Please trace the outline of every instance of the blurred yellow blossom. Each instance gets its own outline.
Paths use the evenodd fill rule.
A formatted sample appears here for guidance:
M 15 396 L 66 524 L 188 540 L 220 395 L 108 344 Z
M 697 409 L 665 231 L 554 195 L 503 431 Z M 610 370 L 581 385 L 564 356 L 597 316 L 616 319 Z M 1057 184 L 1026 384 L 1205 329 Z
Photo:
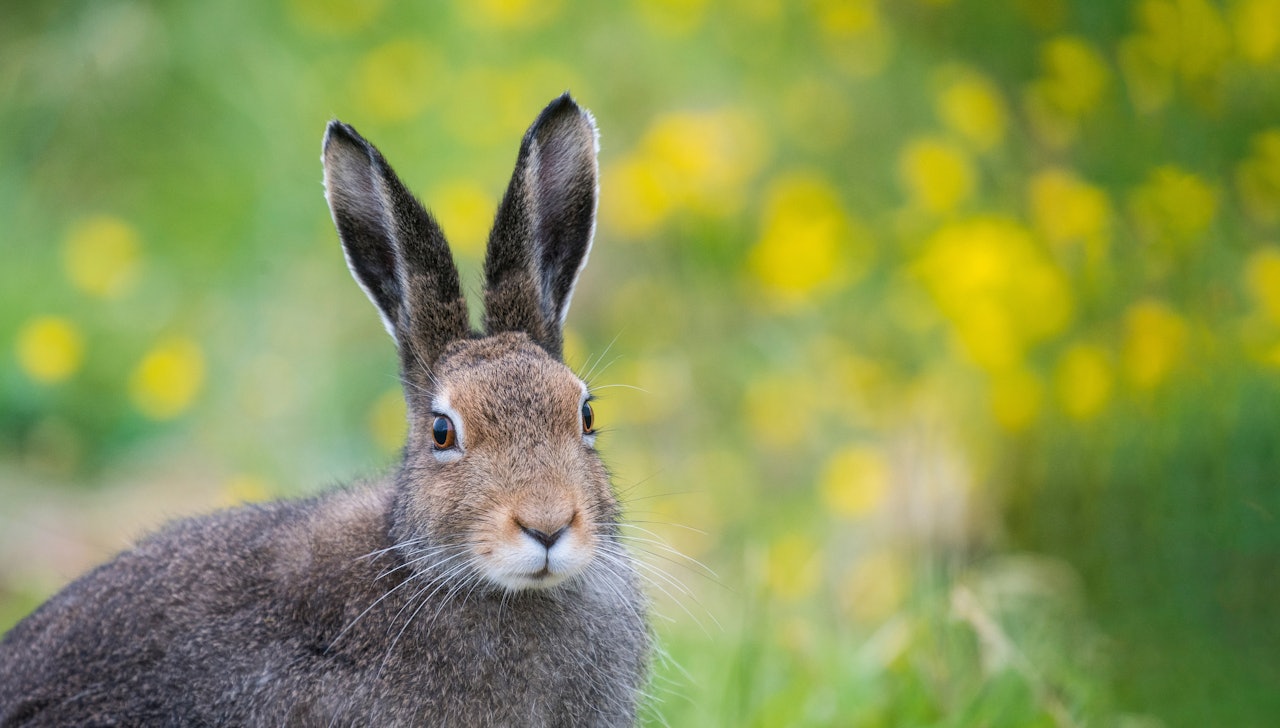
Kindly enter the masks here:
M 1280 50 L 1280 0 L 1242 0 L 1235 3 L 1232 9 L 1232 22 L 1237 46 L 1242 57 L 1253 64 L 1262 65 L 1275 60 Z
M 478 259 L 483 257 L 489 231 L 498 202 L 485 188 L 471 180 L 460 180 L 449 183 L 430 192 L 426 197 L 431 203 L 431 210 L 447 235 L 451 249 L 456 253 Z
M 450 135 L 467 144 L 486 151 L 511 146 L 513 136 L 518 139 L 528 126 L 531 116 L 552 98 L 568 90 L 581 97 L 589 97 L 590 93 L 577 69 L 554 59 L 543 57 L 528 60 L 510 68 L 469 65 L 432 80 L 434 86 L 446 89 L 440 97 L 466 98 L 469 102 L 441 104 L 438 111 Z M 483 89 L 484 93 L 476 94 L 475 89 Z
M 907 594 L 911 577 L 909 565 L 903 555 L 888 549 L 883 549 L 861 556 L 855 560 L 846 577 L 840 592 L 841 600 L 851 615 L 860 622 L 874 624 L 890 618 L 901 605 Z
M 863 272 L 872 247 L 863 228 L 844 211 L 834 186 L 816 173 L 799 172 L 786 175 L 774 181 L 766 194 L 760 238 L 751 252 L 748 261 L 751 271 L 770 293 L 786 304 L 795 304 L 810 298 L 815 293 Z
M 852 76 L 865 77 L 876 75 L 885 67 L 891 48 L 891 38 L 889 29 L 881 16 L 876 0 L 809 0 L 812 8 L 812 16 L 816 21 L 826 53 L 835 67 Z
M 797 601 L 813 594 L 820 582 L 822 571 L 822 554 L 817 544 L 810 537 L 797 533 L 791 533 L 777 539 L 771 544 L 768 552 L 765 577 L 767 585 L 774 594 L 787 601 Z
M 683 36 L 691 33 L 701 26 L 704 18 L 708 0 L 635 0 L 641 17 L 647 25 L 662 34 L 674 36 Z
M 129 390 L 134 406 L 143 414 L 152 419 L 160 420 L 171 419 L 183 413 L 191 404 L 203 385 L 205 371 L 203 354 L 198 344 L 188 338 L 172 338 L 160 342 L 147 353 L 135 368 L 130 379 Z
M 1072 36 L 1063 36 L 1047 41 L 1041 49 L 1042 75 L 1030 84 L 1025 94 L 1025 109 L 1030 127 L 1042 143 L 1055 148 L 1063 147 L 1072 142 L 1078 131 L 1079 120 L 1089 115 L 1101 102 L 1110 82 L 1110 70 L 1100 53 L 1086 40 Z
M 1263 315 L 1273 324 L 1280 325 L 1280 247 L 1266 246 L 1252 253 L 1245 263 L 1245 284 L 1248 292 Z
M 560 13 L 562 2 L 558 0 L 460 0 L 455 3 L 461 16 L 472 25 L 484 29 L 519 28 L 530 28 L 544 25 Z
M 786 90 L 780 108 L 787 135 L 794 142 L 805 148 L 822 151 L 838 149 L 849 137 L 853 129 L 854 115 L 850 102 L 850 94 L 838 84 L 807 76 L 798 79 Z
M 324 33 L 341 34 L 349 34 L 358 31 L 379 17 L 386 4 L 385 0 L 288 0 L 289 13 L 294 22 L 307 29 Z
M 1209 184 L 1194 174 L 1166 164 L 1154 170 L 1146 182 L 1132 194 L 1131 209 L 1139 229 L 1150 239 L 1167 245 L 1176 246 L 1192 241 L 1205 232 L 1214 219 L 1217 207 L 1217 193 Z
M 869 515 L 881 505 L 890 489 L 890 469 L 883 455 L 877 449 L 863 445 L 849 445 L 838 450 L 827 460 L 823 468 L 820 483 L 821 494 L 825 503 L 835 515 L 847 518 L 860 518 Z
M 222 485 L 219 499 L 224 506 L 233 506 L 245 503 L 255 503 L 270 500 L 274 495 L 271 483 L 266 479 L 257 475 L 245 473 L 240 473 L 228 478 Z
M 962 136 L 980 150 L 990 150 L 1003 140 L 1007 124 L 1007 112 L 1004 100 L 995 85 L 986 77 L 976 72 L 967 70 L 957 73 L 951 73 L 936 101 L 939 116 L 947 126 Z
M 1062 355 L 1055 372 L 1055 383 L 1059 402 L 1064 412 L 1074 419 L 1083 421 L 1093 419 L 1101 413 L 1110 399 L 1113 381 L 1112 367 L 1108 353 L 1099 347 L 1086 344 L 1075 344 Z
M 898 163 L 898 174 L 913 205 L 935 214 L 952 212 L 972 194 L 975 183 L 975 174 L 972 163 L 967 154 L 957 146 L 938 138 L 922 138 L 911 141 L 901 152 Z
M 1185 347 L 1187 338 L 1187 326 L 1181 317 L 1167 305 L 1159 301 L 1147 299 L 1134 305 L 1125 314 L 1125 338 L 1123 354 L 1123 362 L 1128 381 L 1140 389 L 1150 389 L 1162 383 L 1174 368 Z
M 77 327 L 70 320 L 55 316 L 39 316 L 26 323 L 17 333 L 16 352 L 18 362 L 24 372 L 32 379 L 44 383 L 54 383 L 62 381 L 74 374 L 80 367 L 84 352 L 83 338 Z
M 771 372 L 753 379 L 748 383 L 743 400 L 745 421 L 749 430 L 760 444 L 772 450 L 784 450 L 796 447 L 813 435 L 818 423 L 807 414 L 818 407 L 822 396 L 811 378 L 780 372 Z
M 374 442 L 383 453 L 397 453 L 404 445 L 407 432 L 407 407 L 400 387 L 394 387 L 387 390 L 375 400 L 368 413 L 368 426 Z
M 444 74 L 444 65 L 438 51 L 419 38 L 398 38 L 379 45 L 362 58 L 356 66 L 352 80 L 352 89 L 359 109 L 373 119 L 384 122 L 398 122 L 412 119 L 424 110 L 434 96 L 433 90 L 439 87 L 441 78 Z
M 951 321 L 969 358 L 989 371 L 1003 371 L 1019 365 L 1027 347 L 1061 332 L 1071 320 L 1073 308 L 1072 294 L 1060 269 L 1035 245 L 1029 232 L 1015 222 L 1000 217 L 980 217 L 945 226 L 927 241 L 924 253 L 914 266 L 942 313 Z
M 739 211 L 744 203 L 744 190 L 763 162 L 767 141 L 759 122 L 747 112 L 731 108 L 694 112 L 671 112 L 656 119 L 631 153 L 625 155 L 604 172 L 604 183 L 610 191 L 603 201 L 602 219 L 626 235 L 638 237 L 650 234 L 672 214 L 684 210 L 714 217 L 728 216 Z
M 1141 0 L 1135 8 L 1138 31 L 1122 40 L 1118 52 L 1120 65 L 1125 75 L 1131 97 L 1141 111 L 1153 111 L 1163 107 L 1171 96 L 1175 75 L 1195 87 L 1218 73 L 1229 55 L 1231 38 L 1220 10 L 1213 4 L 1204 0 Z
M 128 292 L 137 281 L 139 266 L 139 242 L 137 232 L 130 224 L 116 217 L 102 215 L 83 220 L 72 227 L 68 234 L 63 253 L 63 261 L 69 278 L 76 287 L 89 294 L 105 298 L 118 297 Z
M 1011 432 L 1023 431 L 1033 424 L 1039 413 L 1043 394 L 1043 385 L 1034 373 L 1024 368 L 1019 367 L 995 374 L 991 382 L 990 401 L 992 413 L 997 424 Z
M 1249 216 L 1259 224 L 1274 225 L 1280 222 L 1280 128 L 1273 128 L 1256 135 L 1251 139 L 1252 154 L 1239 164 L 1236 171 L 1236 180 L 1242 204 Z
M 1031 216 L 1037 229 L 1044 238 L 1058 246 L 1075 243 L 1083 245 L 1089 262 L 1096 265 L 1104 259 L 1109 241 L 1112 218 L 1111 204 L 1104 190 L 1083 181 L 1070 171 L 1058 168 L 1050 168 L 1034 175 L 1028 183 Z
M 1110 72 L 1104 59 L 1097 49 L 1085 39 L 1072 36 L 1060 36 L 1045 43 L 1041 50 L 1041 62 L 1044 74 L 1034 83 L 1034 91 L 1042 97 L 1053 110 L 1070 117 L 1080 117 L 1093 111 L 1100 103 L 1109 83 Z

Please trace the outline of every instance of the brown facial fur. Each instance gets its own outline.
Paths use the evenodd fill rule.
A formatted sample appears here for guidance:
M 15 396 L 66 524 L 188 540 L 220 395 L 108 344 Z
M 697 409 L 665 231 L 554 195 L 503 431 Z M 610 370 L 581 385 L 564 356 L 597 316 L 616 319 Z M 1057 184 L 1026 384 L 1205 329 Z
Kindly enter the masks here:
M 567 527 L 560 539 L 584 562 L 590 559 L 599 537 L 613 532 L 618 507 L 609 485 L 608 474 L 592 446 L 584 438 L 581 419 L 584 384 L 563 364 L 553 359 L 523 333 L 510 332 L 456 343 L 448 348 L 434 371 L 435 399 L 447 401 L 457 416 L 459 459 L 441 463 L 434 454 L 431 425 L 437 413 L 430 410 L 427 396 L 416 398 L 411 417 L 409 476 L 400 482 L 404 523 L 426 525 L 406 528 L 396 534 L 400 542 L 425 536 L 434 547 L 465 547 L 479 559 L 478 567 L 503 568 L 496 560 L 503 550 L 529 539 L 520 526 L 550 534 Z

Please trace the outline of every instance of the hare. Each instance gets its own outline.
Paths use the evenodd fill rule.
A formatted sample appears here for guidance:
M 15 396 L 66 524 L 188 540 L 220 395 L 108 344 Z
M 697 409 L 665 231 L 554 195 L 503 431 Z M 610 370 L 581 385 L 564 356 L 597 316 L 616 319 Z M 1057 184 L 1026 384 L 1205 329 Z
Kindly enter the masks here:
M 172 523 L 68 586 L 12 629 L 0 643 L 0 726 L 19 725 L 517 725 L 633 725 L 647 669 L 650 638 L 637 573 L 618 536 L 619 505 L 595 446 L 595 424 L 587 386 L 562 362 L 562 329 L 570 299 L 592 244 L 597 196 L 597 135 L 593 117 L 565 94 L 549 104 L 523 137 L 512 178 L 498 209 L 485 260 L 484 333 L 472 331 L 456 268 L 441 230 L 375 148 L 344 123 L 331 121 L 322 145 L 326 195 L 349 267 L 377 309 L 397 348 L 410 425 L 401 463 L 384 478 L 299 501 L 254 505 Z

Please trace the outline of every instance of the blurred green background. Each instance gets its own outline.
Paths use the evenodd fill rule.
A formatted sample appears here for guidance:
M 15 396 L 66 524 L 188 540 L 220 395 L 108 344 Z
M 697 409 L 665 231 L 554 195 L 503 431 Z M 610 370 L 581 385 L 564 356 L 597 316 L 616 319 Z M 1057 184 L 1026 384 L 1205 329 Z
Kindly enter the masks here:
M 698 563 L 643 542 L 663 647 L 644 719 L 651 725 L 868 726 L 1272 726 L 1280 704 L 1280 0 L 1076 2 L 1061 0 L 674 0 L 616 3 L 522 0 L 394 3 L 389 0 L 50 1 L 5 4 L 0 43 L 0 623 L 4 630 L 63 584 L 167 518 L 250 500 L 307 493 L 391 466 L 404 436 L 393 346 L 346 269 L 322 198 L 319 146 L 326 120 L 339 116 L 377 144 L 448 232 L 475 304 L 483 242 L 523 131 L 546 102 L 567 88 L 595 113 L 602 131 L 602 206 L 596 246 L 569 317 L 568 362 L 601 384 L 602 446 L 636 524 Z

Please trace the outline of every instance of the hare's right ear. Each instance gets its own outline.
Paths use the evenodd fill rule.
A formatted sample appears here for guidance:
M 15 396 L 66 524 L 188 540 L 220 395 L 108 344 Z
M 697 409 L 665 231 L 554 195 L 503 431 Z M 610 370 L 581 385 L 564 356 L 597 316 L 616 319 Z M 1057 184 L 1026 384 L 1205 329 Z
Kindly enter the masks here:
M 377 308 L 389 333 L 396 341 L 406 373 L 431 367 L 448 343 L 467 336 L 470 332 L 465 301 L 461 292 L 458 274 L 442 231 L 422 205 L 408 191 L 376 148 L 347 125 L 335 120 L 328 125 L 322 152 L 327 199 L 351 272 Z
M 490 237 L 485 260 L 485 323 L 489 333 L 522 330 L 556 359 L 562 356 L 562 328 L 575 285 L 589 254 L 594 233 L 597 198 L 597 133 L 593 117 L 566 93 L 548 105 L 525 134 L 509 186 L 500 205 Z

